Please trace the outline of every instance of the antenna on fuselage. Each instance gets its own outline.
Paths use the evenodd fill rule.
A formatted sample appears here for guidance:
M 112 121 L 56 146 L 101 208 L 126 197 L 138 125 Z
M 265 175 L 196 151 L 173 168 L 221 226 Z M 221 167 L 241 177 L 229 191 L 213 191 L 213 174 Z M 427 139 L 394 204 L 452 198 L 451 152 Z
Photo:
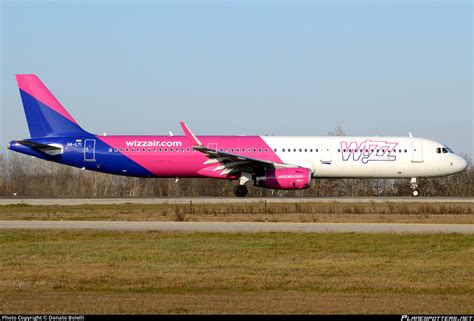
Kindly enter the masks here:
M 409 136 L 410 138 L 413 137 L 412 133 L 410 132 L 409 131 Z
M 174 136 L 174 135 L 171 131 L 170 129 L 169 131 L 169 136 Z

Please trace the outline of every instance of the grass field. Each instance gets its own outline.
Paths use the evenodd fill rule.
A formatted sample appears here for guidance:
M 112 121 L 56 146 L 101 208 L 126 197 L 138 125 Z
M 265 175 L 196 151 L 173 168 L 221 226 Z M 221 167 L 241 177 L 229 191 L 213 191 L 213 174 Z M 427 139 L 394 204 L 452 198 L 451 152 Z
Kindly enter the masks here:
M 234 234 L 203 233 L 112 232 L 6 231 L 0 232 L 0 313 L 226 313 L 321 313 L 474 314 L 474 236 L 453 234 L 419 235 L 387 234 L 332 234 L 278 233 Z
M 163 204 L 149 205 L 143 204 L 56 206 L 40 205 L 25 205 L 21 204 L 0 206 L 0 220 L 123 220 L 146 221 L 260 221 L 283 222 L 351 222 L 356 223 L 371 222 L 375 223 L 384 222 L 409 223 L 474 223 L 474 203 L 341 203 L 337 202 L 327 203 L 262 203 L 218 204 Z

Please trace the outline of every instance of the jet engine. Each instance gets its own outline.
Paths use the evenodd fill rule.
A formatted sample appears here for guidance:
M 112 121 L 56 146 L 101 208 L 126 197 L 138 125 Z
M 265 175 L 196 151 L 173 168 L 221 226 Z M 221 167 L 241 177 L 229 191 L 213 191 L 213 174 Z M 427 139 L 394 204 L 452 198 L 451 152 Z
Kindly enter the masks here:
M 304 189 L 309 187 L 311 182 L 311 170 L 307 168 L 297 167 L 293 168 L 283 168 L 267 170 L 264 172 L 256 175 L 254 179 L 255 186 L 263 187 L 271 189 L 278 189 L 289 190 Z

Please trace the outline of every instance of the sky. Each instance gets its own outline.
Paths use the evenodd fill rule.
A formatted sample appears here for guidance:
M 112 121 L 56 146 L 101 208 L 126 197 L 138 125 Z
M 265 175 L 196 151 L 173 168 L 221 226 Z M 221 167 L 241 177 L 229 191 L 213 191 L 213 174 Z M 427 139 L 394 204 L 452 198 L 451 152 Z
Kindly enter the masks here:
M 326 135 L 340 125 L 347 135 L 408 136 L 408 132 L 447 144 L 457 152 L 474 157 L 473 132 L 473 72 L 472 53 L 473 5 L 471 1 L 278 1 L 0 1 L 1 18 L 0 153 L 9 140 L 29 137 L 27 126 L 15 78 L 16 73 L 33 73 L 38 75 L 81 126 L 92 133 L 167 135 L 169 130 L 178 135 L 183 135 L 178 122 L 184 120 L 197 135 L 254 135 L 315 136 Z

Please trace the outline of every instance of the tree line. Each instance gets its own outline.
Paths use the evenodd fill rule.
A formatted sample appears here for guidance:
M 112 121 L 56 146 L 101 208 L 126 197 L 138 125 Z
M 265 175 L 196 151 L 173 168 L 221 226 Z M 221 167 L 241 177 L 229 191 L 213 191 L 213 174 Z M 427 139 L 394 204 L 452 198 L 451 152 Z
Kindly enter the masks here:
M 119 176 L 83 170 L 18 154 L 0 154 L 0 196 L 35 197 L 187 197 L 207 196 L 226 197 L 233 197 L 233 185 L 237 183 L 224 180 L 197 178 L 180 179 L 156 178 L 135 178 Z M 355 196 L 407 196 L 411 195 L 409 179 L 321 179 L 315 178 L 309 189 L 297 191 L 279 191 L 253 187 L 249 181 L 249 196 L 264 197 L 307 196 L 318 197 Z M 474 169 L 469 158 L 469 166 L 465 171 L 451 176 L 431 178 L 418 178 L 419 192 L 424 196 L 441 196 L 474 197 Z

